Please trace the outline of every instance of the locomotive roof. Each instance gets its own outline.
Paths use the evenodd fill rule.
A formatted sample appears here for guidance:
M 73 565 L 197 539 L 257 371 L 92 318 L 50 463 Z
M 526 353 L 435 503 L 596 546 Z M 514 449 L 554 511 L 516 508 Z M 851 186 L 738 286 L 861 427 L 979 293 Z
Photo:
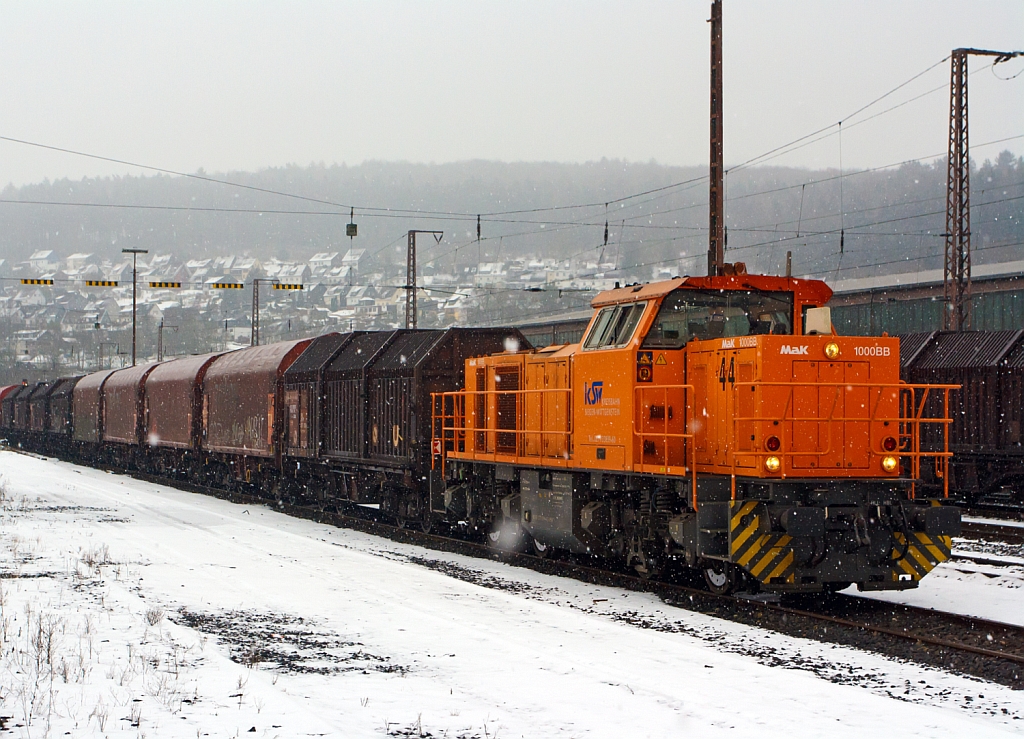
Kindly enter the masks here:
M 698 277 L 682 277 L 658 282 L 621 287 L 599 293 L 590 304 L 595 308 L 611 305 L 661 298 L 678 289 L 737 291 L 754 290 L 770 292 L 793 292 L 799 302 L 823 305 L 830 299 L 833 291 L 821 280 L 808 280 L 776 276 L 744 274 L 732 276 Z

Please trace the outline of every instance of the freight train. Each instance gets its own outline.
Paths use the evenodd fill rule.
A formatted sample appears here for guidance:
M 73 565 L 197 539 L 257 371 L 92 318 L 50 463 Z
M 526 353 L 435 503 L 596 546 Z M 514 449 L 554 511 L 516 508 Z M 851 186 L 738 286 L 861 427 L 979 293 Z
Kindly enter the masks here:
M 951 537 L 959 533 L 960 510 L 947 504 L 949 395 L 955 386 L 901 383 L 898 338 L 836 336 L 825 305 L 832 292 L 820 281 L 744 274 L 741 267 L 728 276 L 692 277 L 618 287 L 596 296 L 592 320 L 579 343 L 532 347 L 514 327 L 345 333 L 168 361 L 0 390 L 0 423 L 10 443 L 70 458 L 321 506 L 375 504 L 400 525 L 478 535 L 497 547 L 588 556 L 654 577 L 675 566 L 698 570 L 714 592 L 823 592 L 856 584 L 861 590 L 909 589 L 950 554 Z

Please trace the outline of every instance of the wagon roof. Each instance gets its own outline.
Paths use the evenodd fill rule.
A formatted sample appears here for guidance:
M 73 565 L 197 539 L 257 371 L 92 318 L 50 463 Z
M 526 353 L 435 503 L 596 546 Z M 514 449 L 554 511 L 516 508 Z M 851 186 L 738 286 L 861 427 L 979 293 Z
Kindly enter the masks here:
M 1005 361 L 1005 366 L 1016 369 L 1024 369 L 1024 341 L 1020 341 L 1011 352 L 1009 352 Z
M 288 369 L 285 374 L 285 382 L 303 382 L 315 380 L 318 374 L 330 363 L 345 344 L 354 337 L 354 333 L 339 333 L 335 332 L 316 337 Z
M 157 366 L 158 363 L 152 362 L 118 370 L 110 377 L 105 386 L 105 391 L 108 392 L 117 388 L 136 386 Z
M 76 376 L 74 377 L 68 377 L 59 379 L 55 384 L 50 396 L 51 400 L 71 396 L 76 385 L 82 376 Z
M 86 375 L 77 383 L 76 390 L 86 391 L 91 390 L 98 390 L 103 384 L 106 379 L 116 371 L 112 370 L 103 370 Z
M 430 357 L 431 351 L 441 340 L 445 333 L 441 330 L 431 330 L 411 330 L 401 331 L 392 344 L 385 350 L 380 359 L 373 367 L 373 372 L 400 372 L 406 370 L 412 370 Z
M 147 385 L 160 382 L 173 382 L 185 380 L 194 383 L 197 377 L 203 368 L 215 359 L 222 356 L 224 352 L 213 353 L 177 358 L 163 363 L 155 368 L 147 381 Z
M 1016 343 L 1024 331 L 999 331 L 993 332 L 970 331 L 966 332 L 938 332 L 933 344 L 921 356 L 915 367 L 923 369 L 949 369 L 995 367 L 1003 359 Z
M 47 396 L 54 385 L 54 382 L 44 382 L 39 383 L 34 387 L 29 396 L 29 400 L 39 400 L 43 399 Z
M 18 389 L 13 392 L 10 397 L 11 400 L 27 400 L 38 385 L 40 383 L 30 383 L 30 384 L 19 386 Z
M 929 346 L 931 342 L 938 332 L 932 331 L 933 332 L 902 334 L 896 336 L 900 341 L 900 357 L 901 369 L 906 368 L 912 365 L 925 348 Z
M 398 332 L 393 331 L 389 332 L 375 332 L 358 335 L 330 362 L 326 369 L 326 373 L 332 375 L 355 371 L 361 371 L 370 363 L 380 350 Z
M 293 350 L 302 348 L 310 343 L 309 339 L 296 340 L 246 348 L 223 355 L 216 359 L 207 371 L 204 382 L 225 378 L 230 378 L 237 381 L 241 378 L 270 377 L 277 378 L 287 366 L 281 366 Z

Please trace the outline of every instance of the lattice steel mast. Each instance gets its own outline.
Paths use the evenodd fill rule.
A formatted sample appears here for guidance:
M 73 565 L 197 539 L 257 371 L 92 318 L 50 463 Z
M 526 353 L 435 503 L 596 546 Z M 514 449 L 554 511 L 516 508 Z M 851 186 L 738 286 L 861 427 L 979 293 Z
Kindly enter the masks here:
M 944 328 L 959 331 L 969 329 L 971 325 L 971 250 L 968 111 L 968 55 L 995 56 L 994 65 L 1019 56 L 1024 52 L 1005 52 L 967 48 L 952 50 L 951 57 L 950 109 L 948 146 L 944 270 Z

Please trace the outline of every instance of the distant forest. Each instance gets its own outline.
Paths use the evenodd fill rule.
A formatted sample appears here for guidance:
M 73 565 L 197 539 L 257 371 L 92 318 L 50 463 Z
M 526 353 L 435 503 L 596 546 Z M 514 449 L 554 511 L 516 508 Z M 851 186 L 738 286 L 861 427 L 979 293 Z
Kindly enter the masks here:
M 317 252 L 364 248 L 369 269 L 394 274 L 405 264 L 405 234 L 409 229 L 444 230 L 443 242 L 421 239 L 420 262 L 423 272 L 462 270 L 481 261 L 504 261 L 527 254 L 615 265 L 618 269 L 648 276 L 660 268 L 679 274 L 703 274 L 706 267 L 707 169 L 604 160 L 585 164 L 466 162 L 439 165 L 369 162 L 356 166 L 290 166 L 249 173 L 198 174 L 246 186 L 238 187 L 178 176 L 130 176 L 56 181 L 3 189 L 0 205 L 0 257 L 15 263 L 42 249 L 54 249 L 60 258 L 81 251 L 117 261 L 121 248 L 133 247 L 190 258 L 247 254 L 258 258 L 305 259 Z M 781 272 L 787 250 L 793 252 L 793 272 L 835 279 L 942 267 L 946 169 L 942 160 L 871 171 L 846 171 L 756 167 L 730 173 L 727 178 L 728 261 L 745 261 L 751 271 Z M 972 174 L 972 230 L 976 264 L 1020 258 L 1024 241 L 1022 197 L 1024 190 L 1024 160 L 1004 151 L 993 161 L 976 162 Z M 359 235 L 352 241 L 344 235 L 352 205 Z M 477 214 L 481 214 L 481 240 L 477 242 Z

